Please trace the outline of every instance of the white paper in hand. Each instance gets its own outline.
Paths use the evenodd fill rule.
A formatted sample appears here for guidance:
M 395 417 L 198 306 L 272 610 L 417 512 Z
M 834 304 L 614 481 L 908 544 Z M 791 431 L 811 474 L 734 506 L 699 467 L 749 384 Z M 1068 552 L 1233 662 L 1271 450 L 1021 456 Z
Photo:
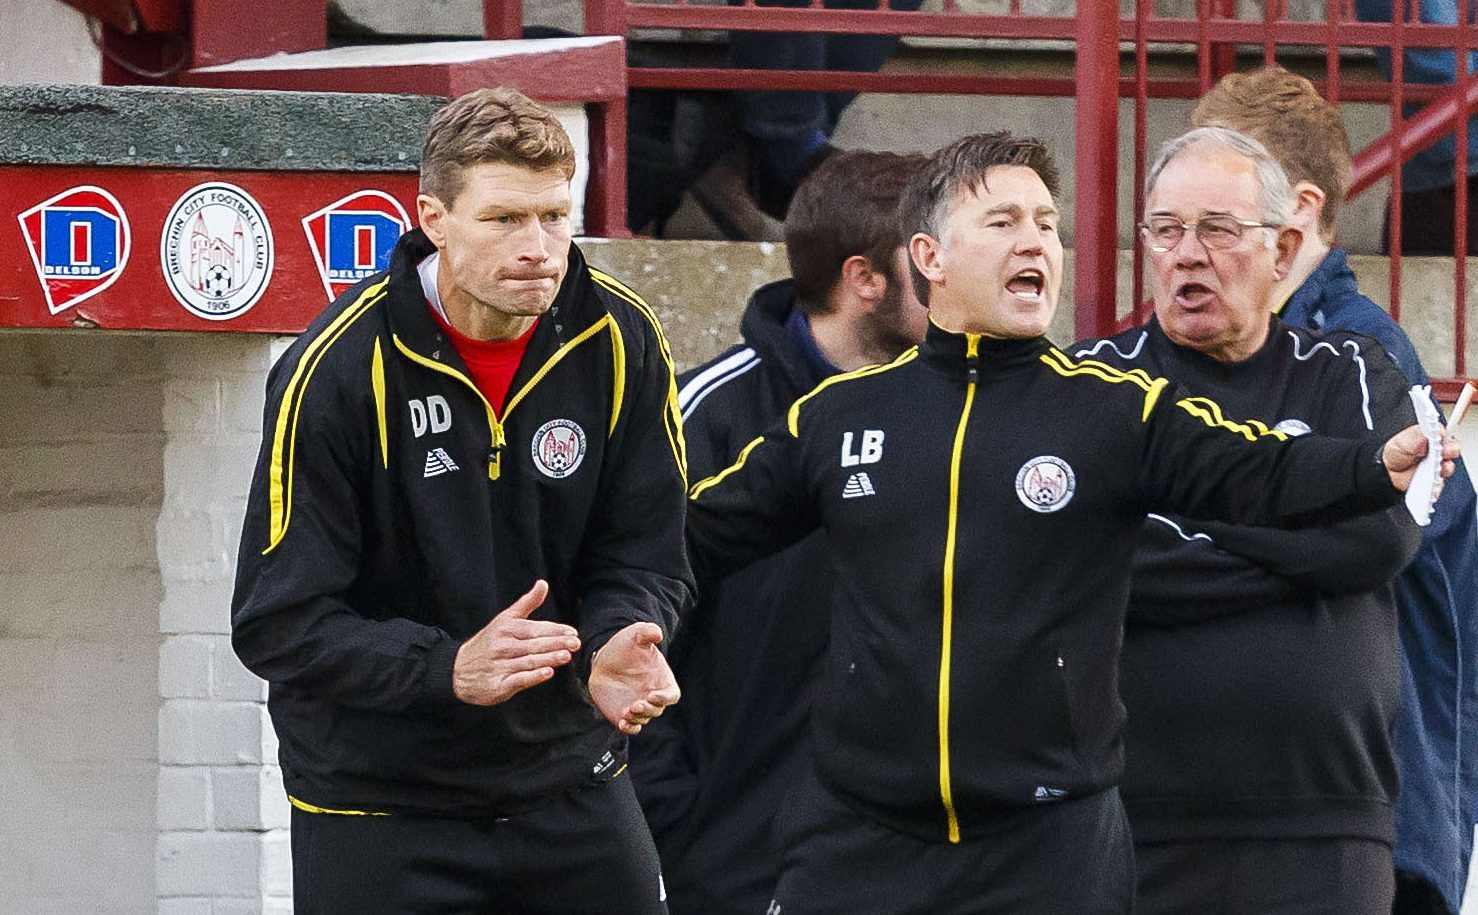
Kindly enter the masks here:
M 1424 527 L 1430 524 L 1432 508 L 1440 491 L 1440 469 L 1442 446 L 1439 414 L 1431 399 L 1430 386 L 1418 385 L 1409 390 L 1420 429 L 1429 441 L 1427 454 L 1417 468 L 1405 495 L 1405 504 L 1417 524 Z

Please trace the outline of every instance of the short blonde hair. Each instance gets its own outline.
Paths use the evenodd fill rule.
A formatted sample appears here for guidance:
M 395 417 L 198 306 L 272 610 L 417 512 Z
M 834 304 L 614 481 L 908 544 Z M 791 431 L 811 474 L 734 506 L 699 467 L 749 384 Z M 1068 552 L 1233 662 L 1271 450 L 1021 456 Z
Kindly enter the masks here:
M 465 169 L 484 163 L 508 163 L 536 171 L 557 170 L 568 179 L 573 176 L 576 162 L 574 148 L 564 128 L 550 110 L 510 87 L 478 89 L 459 97 L 435 113 L 427 129 L 420 165 L 420 192 L 437 198 L 449 207 L 463 187 Z
M 1193 125 L 1229 127 L 1261 142 L 1282 166 L 1292 184 L 1307 180 L 1325 193 L 1325 203 L 1319 220 L 1319 231 L 1326 241 L 1332 240 L 1353 169 L 1348 134 L 1339 110 L 1320 95 L 1310 81 L 1275 65 L 1249 73 L 1228 74 L 1201 99 L 1191 115 Z

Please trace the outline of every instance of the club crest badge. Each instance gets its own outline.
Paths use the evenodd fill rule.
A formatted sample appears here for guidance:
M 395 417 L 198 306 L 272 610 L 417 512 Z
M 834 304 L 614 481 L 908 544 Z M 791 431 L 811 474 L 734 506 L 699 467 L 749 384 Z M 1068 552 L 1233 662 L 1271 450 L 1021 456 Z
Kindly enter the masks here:
M 1289 418 L 1278 422 L 1274 427 L 1274 431 L 1283 433 L 1291 437 L 1295 437 L 1306 434 L 1312 431 L 1311 427 L 1305 422 L 1301 420 L 1293 418 Z
M 131 248 L 131 231 L 125 212 L 116 198 L 99 187 L 87 185 L 72 188 L 48 199 L 19 215 L 18 219 L 50 313 L 54 315 L 104 291 L 118 279 L 126 266 Z
M 579 425 L 568 419 L 556 419 L 542 425 L 533 436 L 531 450 L 534 465 L 546 476 L 557 479 L 568 477 L 576 471 L 582 462 L 586 451 L 586 436 Z
M 160 244 L 161 264 L 166 282 L 176 299 L 191 313 L 208 321 L 226 321 L 242 316 L 260 300 L 266 289 L 274 268 L 274 240 L 262 206 L 241 188 L 221 182 L 210 182 L 191 189 L 174 204 L 165 221 Z
M 375 190 L 363 190 L 339 200 L 305 217 L 302 223 L 328 297 L 332 301 L 356 283 L 388 268 L 391 254 L 399 237 L 410 229 L 410 220 L 400 203 L 388 194 Z
M 1032 510 L 1041 513 L 1050 513 L 1060 510 L 1072 499 L 1076 488 L 1075 474 L 1067 462 L 1055 456 L 1043 455 L 1029 460 L 1020 468 L 1015 481 L 1016 492 L 1023 505 Z

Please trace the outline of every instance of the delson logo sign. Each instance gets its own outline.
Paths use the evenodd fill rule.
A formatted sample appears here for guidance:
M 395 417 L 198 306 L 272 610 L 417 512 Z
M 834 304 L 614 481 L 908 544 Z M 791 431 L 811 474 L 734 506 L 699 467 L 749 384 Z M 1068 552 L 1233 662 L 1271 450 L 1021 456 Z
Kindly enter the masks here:
M 273 272 L 274 248 L 272 232 L 260 204 L 242 189 L 219 181 L 193 187 L 177 201 L 166 218 L 160 244 L 161 264 L 167 284 L 178 301 L 193 314 L 209 321 L 224 321 L 240 317 L 261 299 Z
M 388 194 L 375 190 L 364 190 L 343 198 L 304 218 L 302 222 L 328 297 L 332 300 L 363 279 L 388 268 L 391 253 L 397 240 L 410 228 L 409 218 L 399 202 Z
M 20 214 L 18 218 L 50 313 L 55 315 L 108 288 L 118 279 L 127 263 L 131 247 L 131 230 L 121 204 L 110 193 L 96 186 L 84 185 L 62 192 Z

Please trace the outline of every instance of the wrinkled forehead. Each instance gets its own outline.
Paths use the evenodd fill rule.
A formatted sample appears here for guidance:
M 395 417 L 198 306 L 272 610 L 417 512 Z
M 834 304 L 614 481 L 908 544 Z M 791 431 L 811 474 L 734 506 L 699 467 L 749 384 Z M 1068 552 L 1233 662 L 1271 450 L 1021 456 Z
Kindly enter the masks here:
M 1164 166 L 1145 204 L 1146 215 L 1172 215 L 1190 219 L 1217 212 L 1244 217 L 1254 217 L 1261 211 L 1262 191 L 1254 162 L 1250 158 L 1222 147 L 1203 143 L 1191 147 Z
M 946 226 L 965 210 L 972 214 L 1001 209 L 1015 209 L 1034 214 L 1045 212 L 1057 213 L 1057 206 L 1041 177 L 1031 167 L 1015 165 L 1003 165 L 990 167 L 982 178 L 970 183 L 962 182 L 952 198 L 943 203 L 938 221 L 941 226 Z

